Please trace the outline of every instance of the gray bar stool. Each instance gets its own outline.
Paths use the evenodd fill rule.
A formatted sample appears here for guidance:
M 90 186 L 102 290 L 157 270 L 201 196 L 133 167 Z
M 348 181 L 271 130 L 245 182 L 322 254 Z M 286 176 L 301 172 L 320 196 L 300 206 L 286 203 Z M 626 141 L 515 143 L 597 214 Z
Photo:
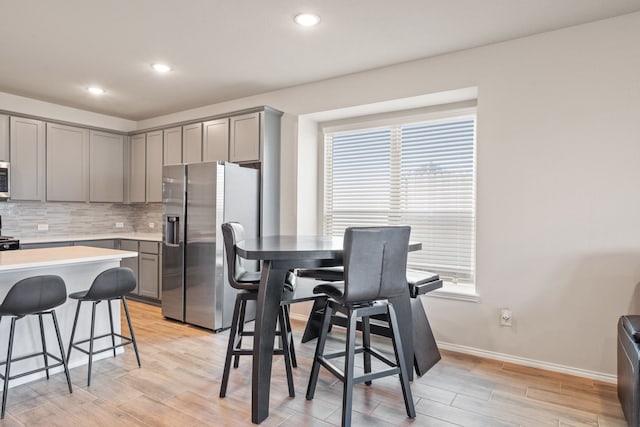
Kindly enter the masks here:
M 67 355 L 69 358 L 73 347 L 89 356 L 87 386 L 90 386 L 93 355 L 112 349 L 114 357 L 116 357 L 116 348 L 131 344 L 133 345 L 138 365 L 141 366 L 137 345 L 126 301 L 125 295 L 134 290 L 136 286 L 136 281 L 133 271 L 126 267 L 116 267 L 104 271 L 97 276 L 88 290 L 70 294 L 69 297 L 78 301 Z M 90 338 L 74 342 L 74 338 L 80 310 L 81 302 L 92 302 L 92 313 L 90 333 Z M 123 305 L 130 333 L 130 338 L 114 332 L 112 308 L 110 302 L 114 300 L 121 300 Z M 109 333 L 94 337 L 96 306 L 103 301 L 107 301 L 111 331 Z M 112 345 L 94 352 L 94 340 L 110 337 Z M 89 351 L 83 349 L 80 345 L 89 342 Z M 115 336 L 124 341 L 116 345 Z
M 54 308 L 61 305 L 66 301 L 67 295 L 65 283 L 61 277 L 53 275 L 43 275 L 22 279 L 13 285 L 0 306 L 0 321 L 6 316 L 11 316 L 11 323 L 7 356 L 6 361 L 0 363 L 0 365 L 6 365 L 4 375 L 0 375 L 4 382 L 2 404 L 1 418 L 4 418 L 7 399 L 9 380 L 18 378 L 38 372 L 45 371 L 47 379 L 49 379 L 49 370 L 59 366 L 63 366 L 69 390 L 72 394 L 72 389 L 67 362 L 64 351 L 57 319 Z M 42 345 L 42 352 L 35 353 L 11 359 L 15 335 L 16 321 L 28 315 L 38 315 Z M 42 314 L 51 314 L 60 352 L 60 358 L 47 351 Z M 45 366 L 15 375 L 10 376 L 11 363 L 39 356 L 43 356 Z M 59 363 L 49 364 L 49 358 L 53 359 Z
M 313 399 L 321 365 L 343 382 L 343 401 L 342 426 L 350 426 L 354 385 L 360 383 L 370 385 L 372 380 L 386 376 L 399 374 L 406 412 L 410 418 L 415 418 L 416 414 L 409 383 L 408 369 L 406 365 L 396 316 L 393 305 L 387 300 L 406 292 L 407 247 L 409 242 L 410 227 L 355 227 L 346 229 L 344 237 L 344 282 L 335 282 L 318 285 L 315 289 L 330 296 L 326 305 L 322 326 L 316 349 L 306 396 L 307 401 Z M 388 318 L 395 357 L 394 362 L 371 346 L 369 317 L 385 314 Z M 324 349 L 331 322 L 333 312 L 339 312 L 347 316 L 347 334 L 345 351 L 325 354 Z M 361 353 L 364 357 L 364 375 L 355 376 L 355 355 Z M 371 356 L 386 364 L 390 368 L 372 373 Z M 356 330 L 358 317 L 362 319 L 362 346 L 356 346 Z M 335 358 L 344 358 L 344 372 L 329 360 Z

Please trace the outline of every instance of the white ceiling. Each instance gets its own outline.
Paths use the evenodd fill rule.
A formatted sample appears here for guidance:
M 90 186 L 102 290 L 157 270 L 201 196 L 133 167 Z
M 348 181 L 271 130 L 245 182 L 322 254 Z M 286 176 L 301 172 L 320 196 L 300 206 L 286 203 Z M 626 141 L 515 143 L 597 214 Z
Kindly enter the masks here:
M 333 77 L 538 33 L 633 12 L 640 11 L 640 0 L 228 0 L 71 0 L 55 1 L 29 0 L 0 0 L 0 91 L 133 120 L 139 120 Z M 312 11 L 322 16 L 320 26 L 302 29 L 293 23 L 293 15 L 301 11 Z M 155 62 L 167 62 L 175 69 L 166 75 L 158 75 L 149 66 Z M 91 85 L 101 85 L 108 92 L 100 97 L 89 95 L 85 89 Z

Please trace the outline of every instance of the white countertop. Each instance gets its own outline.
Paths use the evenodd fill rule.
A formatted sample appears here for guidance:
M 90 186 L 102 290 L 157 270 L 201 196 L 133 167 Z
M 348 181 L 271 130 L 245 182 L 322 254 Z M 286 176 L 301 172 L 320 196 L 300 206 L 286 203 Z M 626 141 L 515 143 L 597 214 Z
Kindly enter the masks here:
M 76 264 L 100 261 L 107 261 L 138 256 L 137 252 L 82 246 L 71 246 L 65 247 L 30 249 L 11 251 L 0 251 L 0 272 L 31 268 Z
M 98 240 L 109 239 L 118 239 L 141 240 L 161 242 L 162 240 L 162 233 L 137 233 L 123 233 L 101 234 L 84 234 L 74 235 L 54 236 L 30 237 L 20 238 L 20 236 L 16 236 L 22 244 L 41 243 L 67 242 L 72 241 Z

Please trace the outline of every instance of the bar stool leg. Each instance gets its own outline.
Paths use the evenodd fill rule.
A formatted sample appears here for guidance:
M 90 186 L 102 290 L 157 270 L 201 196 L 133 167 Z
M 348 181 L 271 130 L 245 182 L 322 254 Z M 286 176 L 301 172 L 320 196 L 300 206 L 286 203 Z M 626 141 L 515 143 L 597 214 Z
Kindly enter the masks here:
M 232 357 L 234 351 L 236 334 L 238 329 L 238 325 L 242 301 L 242 295 L 237 293 L 230 331 L 224 367 L 219 396 L 220 398 L 224 398 L 226 396 L 226 392 Z
M 291 365 L 293 368 L 297 368 L 297 361 L 295 351 L 294 340 L 290 318 L 290 308 L 289 304 L 284 306 L 285 312 L 285 318 L 287 326 L 287 335 L 289 342 L 289 347 L 291 358 Z
M 116 357 L 115 338 L 112 309 L 111 304 L 111 300 L 106 301 L 107 305 L 109 314 L 110 327 L 111 331 L 111 338 L 113 350 L 113 354 L 114 358 Z
M 96 307 L 99 301 L 97 301 L 92 303 L 92 313 L 90 333 L 89 344 L 88 377 L 87 386 L 90 386 L 91 378 L 92 363 L 93 353 L 94 335 L 95 323 L 95 317 Z
M 12 350 L 14 338 L 15 326 L 16 318 L 12 316 L 11 322 L 8 351 L 6 363 L 4 383 L 3 390 L 2 407 L 1 414 L 0 418 L 4 418 L 6 406 L 7 397 L 9 381 L 11 360 Z
M 370 320 L 369 316 L 363 316 L 362 321 L 362 334 L 364 353 L 363 352 L 364 362 L 364 373 L 371 373 L 371 355 L 370 351 L 371 347 L 370 336 Z M 373 383 L 370 381 L 366 381 L 365 384 L 369 386 Z
M 122 296 L 121 298 L 127 321 L 134 350 L 136 356 L 137 362 L 139 369 L 141 366 L 141 364 L 138 350 L 137 343 L 132 325 L 126 301 L 126 297 Z
M 324 311 L 324 315 L 315 353 L 309 382 L 306 394 L 306 400 L 312 400 L 314 396 L 319 374 L 320 364 L 319 359 L 323 357 L 324 349 L 331 322 L 332 308 L 330 304 L 326 304 Z
M 78 300 L 75 316 L 74 321 L 72 328 L 71 336 L 69 345 L 67 353 L 67 360 L 71 359 L 70 358 L 70 356 L 73 346 L 73 341 L 75 334 L 78 319 L 80 310 L 81 300 Z
M 349 309 L 348 322 L 349 322 L 348 326 L 346 342 L 345 367 L 344 371 L 343 400 L 342 427 L 351 426 L 351 417 L 353 397 L 354 377 L 355 347 L 355 335 L 357 327 L 358 310 Z
M 411 418 L 415 418 L 416 416 L 415 408 L 409 384 L 408 374 L 401 342 L 400 335 L 394 308 L 393 308 L 392 304 L 388 304 L 387 307 L 389 321 L 392 331 L 393 336 L 392 339 L 394 351 L 400 370 L 400 375 L 399 375 L 404 398 L 407 415 Z
M 55 310 L 52 310 L 51 313 L 58 342 L 59 347 L 62 361 L 67 381 L 68 387 L 71 394 L 72 392 L 72 386 L 68 366 L 68 360 L 65 356 L 64 352 L 64 348 L 60 332 L 56 314 L 55 315 Z
M 295 397 L 295 390 L 293 381 L 293 377 L 291 361 L 291 356 L 289 346 L 289 332 L 287 328 L 287 323 L 285 317 L 286 310 L 285 309 L 286 306 L 282 306 L 279 312 L 278 320 L 280 325 L 280 336 L 281 346 L 284 356 L 285 367 L 288 386 L 289 396 L 293 398 Z
M 49 371 L 48 366 L 49 368 L 45 336 L 44 331 L 42 315 L 41 313 L 38 313 L 38 318 L 39 322 L 41 339 L 43 351 L 44 362 L 46 370 L 46 377 L 48 381 L 50 377 L 49 375 Z
M 235 350 L 239 350 L 241 348 L 243 339 L 245 318 L 246 316 L 246 309 L 247 301 L 246 299 L 242 299 L 240 307 L 240 313 L 239 315 L 236 336 L 237 340 L 234 340 L 234 344 Z M 239 366 L 239 361 L 240 355 L 235 353 L 233 366 L 236 370 Z

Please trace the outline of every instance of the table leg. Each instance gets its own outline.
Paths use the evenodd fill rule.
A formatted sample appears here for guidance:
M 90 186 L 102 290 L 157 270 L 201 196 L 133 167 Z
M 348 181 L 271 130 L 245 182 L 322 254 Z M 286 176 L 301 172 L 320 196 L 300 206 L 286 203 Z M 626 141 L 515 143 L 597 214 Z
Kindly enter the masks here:
M 397 297 L 391 298 L 389 300 L 393 305 L 400 328 L 400 332 L 403 350 L 409 378 L 409 382 L 413 380 L 413 376 L 414 370 L 412 369 L 414 356 L 413 343 L 413 330 L 411 308 L 410 298 L 408 288 L 405 293 Z
M 252 397 L 252 422 L 258 424 L 267 418 L 269 414 L 269 401 L 272 360 L 277 317 L 280 309 L 280 303 L 286 271 L 272 268 L 271 261 L 263 261 L 260 287 L 257 301 L 255 321 L 255 335 L 253 341 Z

